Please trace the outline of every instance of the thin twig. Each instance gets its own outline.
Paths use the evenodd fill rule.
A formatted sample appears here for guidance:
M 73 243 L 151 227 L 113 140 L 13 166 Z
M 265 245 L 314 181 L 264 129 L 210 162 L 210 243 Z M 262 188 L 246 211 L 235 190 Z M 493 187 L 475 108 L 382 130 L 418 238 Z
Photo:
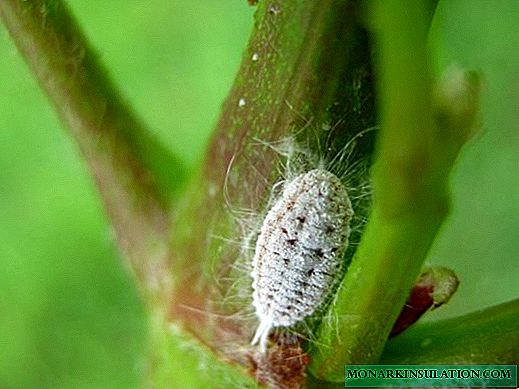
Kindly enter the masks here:
M 165 246 L 169 228 L 168 203 L 174 187 L 173 180 L 178 178 L 178 163 L 164 148 L 157 143 L 123 100 L 102 67 L 79 27 L 64 3 L 58 0 L 1 0 L 0 5 L 0 16 L 16 45 L 33 73 L 59 113 L 61 120 L 70 131 L 85 158 L 97 185 L 115 230 L 118 243 L 144 287 L 149 287 L 156 282 L 157 268 L 164 268 Z M 163 171 L 170 172 L 171 178 L 164 176 Z

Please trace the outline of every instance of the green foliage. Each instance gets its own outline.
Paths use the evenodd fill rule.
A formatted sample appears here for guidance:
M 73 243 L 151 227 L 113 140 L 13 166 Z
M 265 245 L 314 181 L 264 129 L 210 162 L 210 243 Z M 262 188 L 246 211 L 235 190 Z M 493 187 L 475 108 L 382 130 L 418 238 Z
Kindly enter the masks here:
M 148 336 L 145 311 L 130 278 L 118 260 L 108 225 L 89 175 L 68 135 L 62 131 L 52 110 L 16 52 L 4 29 L 0 29 L 0 347 L 0 388 L 47 387 L 89 387 L 104 388 L 137 387 L 147 372 L 145 358 Z M 461 281 L 459 291 L 446 306 L 429 314 L 428 320 L 457 315 L 517 297 L 519 206 L 519 152 L 519 124 L 514 103 L 519 101 L 519 33 L 516 26 L 519 4 L 514 0 L 487 2 L 461 0 L 441 2 L 433 23 L 431 38 L 438 75 L 454 63 L 480 71 L 484 80 L 481 131 L 465 149 L 458 162 L 452 181 L 453 198 L 452 211 L 427 260 L 454 268 Z M 200 161 L 219 108 L 235 73 L 253 21 L 246 1 L 183 1 L 132 2 L 95 0 L 69 3 L 116 81 L 165 145 L 179 154 L 188 169 Z M 163 356 L 172 369 L 164 379 L 163 386 L 194 387 L 209 380 L 197 368 L 202 349 L 188 354 L 176 343 Z

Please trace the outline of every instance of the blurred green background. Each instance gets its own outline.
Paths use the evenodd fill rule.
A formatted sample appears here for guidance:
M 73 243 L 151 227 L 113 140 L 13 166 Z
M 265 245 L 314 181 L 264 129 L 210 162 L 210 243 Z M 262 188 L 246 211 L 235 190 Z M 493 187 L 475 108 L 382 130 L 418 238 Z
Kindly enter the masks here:
M 142 304 L 128 274 L 119 261 L 110 228 L 85 165 L 4 30 L 0 28 L 0 388 L 137 388 L 145 369 L 144 358 L 147 325 Z M 519 123 L 516 117 L 519 113 L 519 5 L 517 1 L 450 0 L 441 3 L 430 34 L 438 73 L 453 63 L 481 71 L 484 79 L 482 130 L 465 148 L 453 175 L 454 206 L 453 211 L 430 255 L 430 262 L 447 265 L 455 269 L 461 280 L 460 290 L 447 306 L 428 315 L 427 320 L 453 316 L 519 296 Z M 70 5 L 118 84 L 159 138 L 191 168 L 200 160 L 223 100 L 230 87 L 253 23 L 254 8 L 248 6 L 246 0 L 174 0 L 86 1 L 70 0 Z

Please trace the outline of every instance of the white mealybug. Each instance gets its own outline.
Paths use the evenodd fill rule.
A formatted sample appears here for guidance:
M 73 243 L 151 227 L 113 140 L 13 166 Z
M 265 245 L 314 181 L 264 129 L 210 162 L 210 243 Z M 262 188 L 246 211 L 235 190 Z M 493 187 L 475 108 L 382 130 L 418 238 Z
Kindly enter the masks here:
M 342 273 L 343 256 L 347 247 L 353 210 L 345 187 L 335 175 L 322 168 L 318 168 L 299 175 L 285 183 L 280 197 L 276 200 L 264 219 L 257 241 L 252 266 L 253 304 L 260 322 L 252 342 L 253 346 L 259 342 L 261 351 L 265 353 L 269 331 L 275 327 L 286 327 L 294 325 L 312 314 L 321 306 Z

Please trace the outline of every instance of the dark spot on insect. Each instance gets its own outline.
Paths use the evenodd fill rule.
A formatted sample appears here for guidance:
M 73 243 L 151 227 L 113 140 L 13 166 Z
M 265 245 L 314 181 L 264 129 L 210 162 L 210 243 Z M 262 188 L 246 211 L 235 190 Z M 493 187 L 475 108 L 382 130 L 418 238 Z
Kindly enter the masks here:
M 277 256 L 281 256 L 281 254 L 279 252 L 275 251 L 272 253 Z
M 335 228 L 332 226 L 328 225 L 327 227 L 326 225 L 325 231 L 327 234 L 331 234 L 331 233 L 335 232 Z
M 272 294 L 268 294 L 267 296 L 267 300 L 268 299 L 272 300 L 274 297 Z M 269 305 L 271 304 L 269 303 L 268 303 Z
M 304 216 L 298 216 L 297 219 L 299 222 L 303 224 L 304 222 L 305 224 L 306 218 L 305 216 Z
M 283 258 L 283 260 L 286 266 L 287 265 L 288 265 L 290 261 L 288 258 Z
M 286 228 L 282 227 L 281 226 L 281 230 L 284 234 L 288 234 L 288 232 Z
M 296 244 L 297 240 L 298 239 L 287 239 L 286 241 L 289 245 L 294 246 Z
M 286 306 L 288 307 L 285 309 L 290 310 L 292 309 L 292 306 Z
M 333 247 L 331 250 L 332 253 L 334 253 L 338 251 L 338 247 Z
M 308 269 L 307 276 L 312 276 L 314 273 L 314 269 L 310 269 L 309 271 Z
M 303 295 L 303 293 L 299 290 L 295 291 L 295 292 L 297 295 L 302 297 Z
M 322 258 L 324 255 L 324 254 L 323 250 L 318 248 L 319 249 L 314 249 L 314 251 L 318 257 Z

